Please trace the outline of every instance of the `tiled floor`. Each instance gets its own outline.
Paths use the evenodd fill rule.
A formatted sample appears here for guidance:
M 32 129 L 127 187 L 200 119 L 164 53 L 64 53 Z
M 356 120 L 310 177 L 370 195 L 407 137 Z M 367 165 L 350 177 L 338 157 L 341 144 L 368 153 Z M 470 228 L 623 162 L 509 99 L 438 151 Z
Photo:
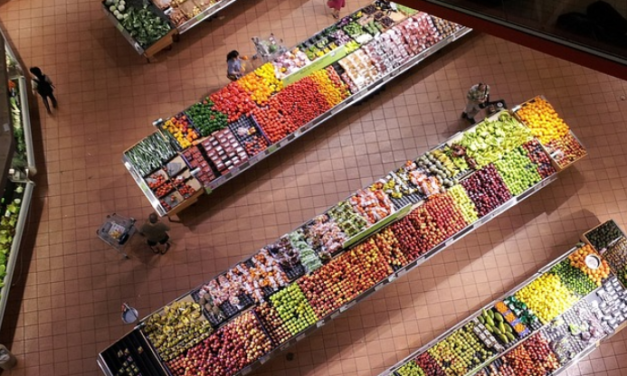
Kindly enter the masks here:
M 120 323 L 119 305 L 126 301 L 146 315 L 368 183 L 439 142 L 464 126 L 457 118 L 464 103 L 465 89 L 479 81 L 491 83 L 493 95 L 514 105 L 537 94 L 546 94 L 587 146 L 591 156 L 563 174 L 559 180 L 340 317 L 291 349 L 296 358 L 289 362 L 283 356 L 266 364 L 256 375 L 376 375 L 562 253 L 599 219 L 613 218 L 627 228 L 627 126 L 627 83 L 486 35 L 475 35 L 430 59 L 426 64 L 400 77 L 382 93 L 345 112 L 186 211 L 181 224 L 172 224 L 174 247 L 162 258 L 149 253 L 137 238 L 130 248 L 132 258 L 124 261 L 93 234 L 106 215 L 114 212 L 144 219 L 151 209 L 120 161 L 122 151 L 152 131 L 151 120 L 175 113 L 203 95 L 226 83 L 224 56 L 233 47 L 252 55 L 250 37 L 274 32 L 290 46 L 331 23 L 323 1 L 243 0 L 222 13 L 226 18 L 206 24 L 184 35 L 172 51 L 159 56 L 159 63 L 145 64 L 103 16 L 98 0 L 11 0 L 0 5 L 0 17 L 25 65 L 39 65 L 56 82 L 60 108 L 57 116 L 43 116 L 34 129 L 40 173 L 28 232 L 0 339 L 17 354 L 20 364 L 10 375 L 98 375 L 96 354 L 131 328 Z M 627 332 L 620 334 L 572 371 L 572 375 L 619 375 L 627 373 Z M 348 10 L 367 3 L 349 0 Z

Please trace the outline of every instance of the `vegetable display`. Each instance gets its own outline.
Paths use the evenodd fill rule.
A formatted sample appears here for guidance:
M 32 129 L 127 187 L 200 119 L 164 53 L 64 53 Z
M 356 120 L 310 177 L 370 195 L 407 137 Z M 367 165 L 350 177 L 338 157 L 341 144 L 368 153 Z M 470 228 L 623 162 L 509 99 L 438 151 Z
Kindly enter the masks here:
M 160 133 L 154 133 L 141 141 L 132 148 L 125 152 L 126 156 L 140 174 L 142 176 L 146 176 L 151 172 L 162 166 L 162 164 L 169 160 L 176 155 L 176 153 Z
M 105 3 L 109 10 L 116 18 L 133 39 L 139 43 L 143 48 L 147 48 L 170 32 L 171 28 L 169 24 L 163 19 L 153 12 L 147 3 L 140 7 L 136 7 L 132 5 L 127 5 L 125 0 L 106 0 Z
M 10 255 L 11 247 L 13 243 L 19 214 L 22 203 L 22 198 L 24 193 L 25 185 L 21 183 L 8 183 L 12 185 L 12 188 L 5 190 L 5 194 L 2 198 L 0 204 L 0 210 L 2 210 L 2 217 L 0 221 L 0 297 L 5 286 L 4 278 L 6 277 L 8 259 Z
M 194 125 L 199 131 L 201 136 L 205 137 L 219 130 L 226 128 L 228 124 L 227 117 L 226 115 L 218 111 L 213 110 L 214 104 L 208 97 L 202 101 L 193 105 L 185 111 L 191 119 Z

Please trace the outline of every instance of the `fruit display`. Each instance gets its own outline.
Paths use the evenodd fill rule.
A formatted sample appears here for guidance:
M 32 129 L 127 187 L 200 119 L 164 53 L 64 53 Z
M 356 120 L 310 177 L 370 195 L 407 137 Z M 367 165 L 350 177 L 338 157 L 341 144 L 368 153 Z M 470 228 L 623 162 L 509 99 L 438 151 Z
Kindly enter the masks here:
M 484 376 L 512 376 L 517 375 L 540 376 L 547 375 L 560 368 L 560 364 L 555 354 L 551 348 L 547 340 L 539 333 L 534 335 L 508 353 L 480 371 L 477 375 Z
M 311 76 L 312 80 L 317 84 L 318 91 L 323 95 L 330 107 L 336 106 L 350 95 L 348 88 L 340 79 L 333 67 L 330 66 L 325 69 L 314 72 Z
M 297 130 L 298 128 L 287 115 L 287 113 L 282 107 L 280 102 L 276 100 L 272 100 L 268 106 L 264 108 L 255 109 L 252 114 L 257 124 L 261 127 L 271 143 L 276 143 Z
M 511 195 L 502 179 L 493 165 L 489 165 L 476 172 L 461 183 L 468 195 L 475 205 L 479 217 L 483 217 L 510 199 Z
M 457 232 L 464 228 L 467 224 L 459 211 L 454 205 L 451 197 L 445 194 L 433 196 L 422 205 L 416 209 L 407 216 L 417 231 L 417 238 L 413 239 L 418 242 L 417 247 L 420 254 L 427 252 Z
M 499 311 L 490 309 L 488 310 L 484 310 L 478 318 L 478 320 L 496 340 L 500 341 L 500 343 L 506 346 L 514 344 L 519 336 L 527 335 L 529 331 L 522 323 L 516 322 L 516 318 L 512 316 L 511 320 L 505 318 L 514 315 L 511 311 L 507 310 L 502 313 Z
M 538 168 L 527 156 L 527 152 L 523 147 L 519 147 L 506 154 L 499 160 L 493 163 L 503 180 L 509 191 L 514 196 L 518 196 L 543 179 L 538 172 Z
M 193 293 L 192 296 L 198 304 L 202 307 L 204 315 L 214 328 L 220 324 L 227 319 L 227 317 L 218 306 L 214 301 L 210 294 L 204 292 L 200 294 L 198 293 Z
M 624 236 L 622 232 L 619 228 L 614 221 L 610 220 L 589 231 L 585 235 L 585 237 L 590 244 L 597 250 L 601 251 L 602 249 L 606 248 L 613 242 Z
M 426 374 L 418 365 L 414 360 L 411 360 L 408 362 L 396 371 L 397 374 L 401 376 L 426 376 Z
M 556 173 L 556 171 L 552 164 L 550 159 L 539 142 L 535 139 L 534 139 L 521 146 L 526 150 L 528 158 L 537 166 L 537 170 L 542 179 L 543 179 Z
M 214 110 L 214 102 L 208 97 L 202 100 L 202 101 L 191 106 L 185 112 L 191 119 L 196 129 L 199 131 L 201 136 L 205 137 L 210 135 L 214 132 L 226 128 L 228 124 L 227 116 L 221 112 Z
M 240 86 L 238 82 L 232 82 L 217 92 L 210 95 L 209 98 L 214 104 L 213 109 L 227 115 L 229 123 L 235 121 L 243 115 L 247 115 L 257 107 L 255 103 L 251 98 L 250 94 Z
M 270 297 L 272 305 L 278 313 L 284 324 L 293 336 L 317 322 L 318 318 L 309 304 L 298 284 L 294 283 Z
M 546 148 L 558 165 L 562 168 L 587 155 L 585 148 L 581 144 L 573 135 L 572 133 L 568 133 L 566 136 L 552 141 L 545 145 Z
M 537 97 L 532 100 L 525 103 L 516 111 L 516 115 L 528 126 L 534 137 L 538 139 L 543 144 L 548 144 L 552 141 L 562 138 L 569 133 L 569 128 L 550 103 L 541 97 Z
M 383 257 L 392 268 L 396 270 L 408 264 L 409 262 L 402 251 L 398 240 L 390 228 L 386 228 L 369 239 L 369 242 L 377 248 Z
M 496 115 L 494 120 L 487 119 L 477 125 L 474 129 L 464 132 L 460 140 L 455 143 L 464 148 L 466 155 L 480 168 L 500 159 L 506 154 L 530 140 L 532 136 L 531 131 L 512 116 L 506 111 L 501 111 Z
M 268 148 L 268 142 L 255 123 L 252 118 L 243 116 L 235 122 L 230 123 L 229 126 L 233 134 L 239 142 L 244 148 L 247 154 L 251 157 Z
M 286 87 L 270 99 L 270 105 L 281 109 L 282 112 L 297 129 L 326 112 L 332 107 L 327 100 L 324 94 L 320 92 L 318 83 L 310 75 Z
M 545 273 L 523 288 L 515 294 L 516 298 L 527 305 L 539 318 L 545 324 L 564 312 L 574 304 L 578 300 L 560 279 L 560 277 L 550 273 Z
M 289 330 L 280 316 L 275 307 L 268 302 L 263 302 L 254 309 L 254 310 L 275 345 L 279 345 L 283 343 L 294 335 Z
M 418 356 L 415 360 L 418 366 L 425 371 L 426 376 L 445 376 L 447 375 L 442 368 L 435 359 L 431 356 L 429 352 L 425 352 Z
M 345 235 L 349 238 L 354 236 L 368 227 L 368 221 L 362 216 L 353 210 L 353 206 L 347 201 L 342 201 L 335 206 L 328 210 L 328 214 L 334 221 Z M 378 200 L 371 204 L 378 206 Z
M 426 251 L 422 245 L 420 238 L 420 234 L 409 217 L 406 217 L 390 226 L 391 229 L 399 243 L 401 251 L 410 262 L 416 259 L 426 252 Z
M 603 280 L 609 277 L 610 271 L 609 265 L 605 259 L 601 258 L 599 254 L 589 245 L 584 245 L 574 252 L 568 257 L 571 266 L 579 269 L 589 277 L 597 286 L 601 286 Z M 597 265 L 590 265 L 595 264 Z
M 229 128 L 214 132 L 210 137 L 203 140 L 201 144 L 205 151 L 208 158 L 214 165 L 217 171 L 223 175 L 227 173 L 234 168 L 247 161 L 248 157 L 246 153 Z
M 255 71 L 245 75 L 237 81 L 238 86 L 248 93 L 251 99 L 260 106 L 266 105 L 270 97 L 275 93 L 281 90 L 283 85 L 274 75 L 274 70 L 271 63 L 266 63 L 255 70 Z
M 328 215 L 324 214 L 316 217 L 307 225 L 305 227 L 303 232 L 306 240 L 309 245 L 320 254 L 326 253 L 330 255 L 334 254 L 342 249 L 344 242 L 349 239 L 334 219 Z
M 162 164 L 171 159 L 176 155 L 176 152 L 162 135 L 157 132 L 145 138 L 123 154 L 141 176 L 145 176 L 162 166 Z
M 418 194 L 418 189 L 408 187 L 397 175 L 391 172 L 388 175 L 374 183 L 370 188 L 372 190 L 379 190 L 385 193 L 394 205 L 394 207 L 399 209 L 419 202 L 422 200 L 422 196 Z
M 627 238 L 622 237 L 611 245 L 603 255 L 604 259 L 608 262 L 612 270 L 624 286 L 627 286 Z
M 158 312 L 152 315 L 145 321 L 142 329 L 163 360 L 168 361 L 175 358 L 188 349 L 196 345 L 209 336 L 212 331 L 210 324 L 204 317 L 202 313 L 202 308 L 199 304 L 188 301 L 179 301 L 163 308 L 162 312 Z
M 303 276 L 297 282 L 318 318 L 323 318 L 350 301 L 379 282 L 391 273 L 391 269 L 374 244 L 366 242 L 340 255 L 309 275 Z
M 135 5 L 129 0 L 129 4 L 124 0 L 106 0 L 104 3 L 105 6 L 119 22 L 119 23 L 138 44 L 145 49 L 150 46 L 170 32 L 171 28 L 167 22 L 156 14 L 154 9 L 146 3 L 142 5 Z
M 207 187 L 211 181 L 215 180 L 216 176 L 208 162 L 202 154 L 201 149 L 197 146 L 193 146 L 181 153 L 192 172 L 196 178 L 203 186 Z
M 572 265 L 571 260 L 567 259 L 562 261 L 553 267 L 550 272 L 558 276 L 562 282 L 572 292 L 582 297 L 587 295 L 595 289 L 597 288 L 597 284 L 589 278 L 587 276 L 581 269 Z
M 461 376 L 466 374 L 473 369 L 482 364 L 492 356 L 492 351 L 484 346 L 479 338 L 473 333 L 474 323 L 470 322 L 463 327 L 452 333 L 443 340 L 434 345 L 428 352 L 440 365 L 443 368 L 446 375 L 457 376 Z
M 173 376 L 194 376 L 198 375 L 231 376 L 272 349 L 272 342 L 264 331 L 258 318 L 252 311 L 248 311 L 226 324 L 206 339 L 185 353 L 169 361 L 167 365 Z
M 478 220 L 478 214 L 475 206 L 468 194 L 464 189 L 462 185 L 455 185 L 447 191 L 448 194 L 452 199 L 455 205 L 459 210 L 464 218 L 466 223 L 471 224 Z

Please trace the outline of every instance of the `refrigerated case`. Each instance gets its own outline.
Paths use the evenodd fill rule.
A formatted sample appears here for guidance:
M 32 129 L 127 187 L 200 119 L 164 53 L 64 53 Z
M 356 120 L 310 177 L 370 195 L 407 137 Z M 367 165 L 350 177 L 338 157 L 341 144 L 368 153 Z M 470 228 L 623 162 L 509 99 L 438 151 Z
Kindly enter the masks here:
M 31 125 L 28 103 L 28 88 L 26 78 L 17 58 L 10 46 L 3 32 L 0 42 L 5 51 L 5 58 L 2 62 L 0 86 L 0 121 L 3 125 L 3 133 L 0 137 L 0 146 L 7 165 L 1 178 L 2 186 L 0 197 L 0 324 L 2 325 L 17 262 L 20 256 L 19 252 L 22 238 L 26 230 L 29 211 L 35 185 L 30 179 L 36 172 L 35 160 L 32 140 Z M 9 138 L 4 136 L 10 134 Z

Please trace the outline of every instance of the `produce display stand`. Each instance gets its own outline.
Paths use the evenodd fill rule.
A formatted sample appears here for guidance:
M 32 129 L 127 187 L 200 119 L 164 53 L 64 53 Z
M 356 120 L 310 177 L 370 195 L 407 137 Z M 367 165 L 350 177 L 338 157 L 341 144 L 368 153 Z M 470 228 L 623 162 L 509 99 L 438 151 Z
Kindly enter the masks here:
M 438 375 L 437 371 L 448 372 L 453 364 L 451 359 L 447 362 L 436 361 L 434 356 L 439 356 L 439 351 L 446 347 L 447 339 L 453 338 L 454 333 L 460 333 L 464 327 L 474 326 L 473 331 L 479 343 L 492 351 L 483 361 L 479 360 L 467 366 L 466 371 L 453 373 L 458 376 L 491 375 L 502 367 L 514 367 L 513 363 L 503 359 L 514 353 L 510 359 L 520 359 L 515 352 L 530 342 L 540 338 L 546 344 L 547 356 L 552 356 L 557 361 L 543 363 L 542 359 L 532 357 L 533 365 L 529 364 L 526 367 L 550 364 L 549 375 L 559 375 L 595 350 L 600 344 L 624 328 L 627 323 L 627 290 L 619 284 L 615 275 L 608 270 L 602 282 L 596 287 L 585 273 L 576 274 L 572 282 L 561 282 L 574 299 L 569 306 L 554 312 L 555 316 L 549 320 L 537 320 L 538 316 L 526 305 L 513 305 L 512 297 L 529 285 L 550 274 L 559 278 L 563 278 L 559 271 L 563 264 L 568 264 L 571 269 L 592 270 L 585 266 L 574 264 L 577 252 L 586 248 L 599 259 L 604 259 L 592 245 L 579 244 L 542 268 L 538 272 L 497 299 L 486 305 L 469 317 L 448 330 L 387 370 L 379 376 Z M 526 332 L 517 335 L 517 331 L 510 331 L 514 334 L 505 341 L 497 339 L 495 332 L 488 329 L 487 316 L 491 317 L 492 323 L 502 322 L 506 327 L 510 322 L 521 323 L 520 318 L 528 315 L 537 317 L 524 324 Z M 580 282 L 589 285 L 588 290 L 575 292 L 576 288 L 569 287 Z M 542 370 L 527 369 L 523 373 L 517 368 L 515 374 L 544 374 Z M 428 367 L 428 360 L 432 360 L 432 367 Z M 498 321 L 494 317 L 502 313 Z M 576 324 L 577 319 L 583 324 Z M 513 317 L 506 318 L 509 313 Z
M 210 322 L 213 331 L 205 341 L 216 342 L 223 334 L 230 338 L 234 327 L 254 325 L 261 327 L 249 338 L 240 338 L 256 353 L 245 364 L 229 371 L 208 371 L 216 374 L 245 375 L 381 288 L 415 268 L 479 227 L 557 179 L 558 171 L 552 168 L 550 158 L 531 135 L 530 127 L 517 121 L 510 111 L 501 111 L 466 131 L 455 135 L 445 142 L 364 189 L 360 190 L 332 208 L 214 278 L 180 297 L 177 301 L 193 299 Z M 206 352 L 204 341 L 191 347 L 179 348 L 165 360 L 161 359 L 171 374 L 176 376 L 192 363 L 197 367 L 213 366 L 231 355 L 219 353 L 222 348 L 211 345 L 218 354 L 208 353 L 206 360 L 193 358 Z M 429 192 L 424 185 L 421 192 L 405 191 L 403 198 L 383 191 L 394 180 L 403 185 L 403 168 L 409 168 L 420 176 L 427 171 L 442 184 L 436 192 Z M 282 306 L 291 300 L 303 301 L 305 309 L 297 323 L 288 325 L 294 317 L 278 318 L 275 313 L 290 312 L 290 305 Z M 325 290 L 331 274 L 337 273 L 343 276 L 338 284 L 339 288 L 356 289 L 343 292 L 343 298 L 328 299 L 331 290 Z M 535 180 L 512 174 L 509 170 L 498 171 L 505 165 L 512 167 L 512 157 L 524 156 L 517 169 L 539 172 Z M 468 150 L 489 140 L 494 145 L 510 145 L 496 153 L 490 148 L 470 155 Z M 284 250 L 298 252 L 300 260 L 297 264 L 285 263 Z M 182 333 L 166 334 L 182 338 L 198 329 L 191 325 L 182 329 Z M 443 174 L 442 166 L 456 170 L 453 182 Z M 484 202 L 480 196 L 490 194 L 491 207 L 487 209 L 478 203 Z M 462 166 L 471 159 L 484 164 L 473 169 Z M 141 321 L 137 328 L 145 330 L 154 313 Z M 442 156 L 448 151 L 449 161 L 426 163 Z M 478 188 L 481 184 L 492 184 L 499 181 L 500 187 Z M 384 211 L 384 215 L 369 223 L 372 214 Z M 457 152 L 464 145 L 469 145 L 465 156 Z M 518 180 L 527 181 L 525 187 L 515 185 Z M 359 283 L 350 278 L 357 275 L 363 276 Z M 191 321 L 187 319 L 173 319 L 173 323 Z M 301 266 L 301 270 L 294 273 L 293 265 Z M 372 210 L 373 200 L 378 200 L 377 208 Z M 304 260 L 308 252 L 315 260 Z M 413 195 L 415 200 L 400 200 Z M 321 243 L 315 234 L 323 234 Z M 497 135 L 500 139 L 493 140 L 490 134 Z M 493 159 L 489 161 L 482 160 L 486 155 Z M 368 267 L 359 263 L 367 259 Z M 398 203 L 388 206 L 391 200 Z M 172 346 L 179 346 L 175 340 Z M 189 355 L 191 363 L 186 363 Z
M 9 89 L 10 94 L 9 98 L 12 123 L 17 144 L 18 157 L 21 163 L 19 167 L 14 167 L 12 173 L 17 174 L 16 179 L 21 181 L 26 177 L 31 177 L 35 175 L 37 171 L 32 140 L 32 135 L 28 95 L 27 79 L 24 75 L 24 72 L 9 44 L 4 42 L 8 78 L 11 83 Z M 3 33 L 2 38 L 6 41 Z
M 268 141 L 263 150 L 248 153 L 246 160 L 222 172 L 216 172 L 211 160 L 205 162 L 212 166 L 214 177 L 203 184 L 206 193 L 208 194 L 271 155 L 339 113 L 371 95 L 399 75 L 412 68 L 431 55 L 470 32 L 472 30 L 419 12 L 414 20 L 420 20 L 422 26 L 427 21 L 433 35 L 439 36 L 436 40 L 423 47 L 415 47 L 411 54 L 393 62 L 393 67 L 381 72 L 372 82 L 352 88 L 348 96 L 334 105 L 327 111 L 316 116 L 274 142 Z M 341 23 L 348 23 L 352 18 L 362 14 L 361 19 L 368 16 L 367 10 L 376 10 L 373 4 L 344 18 L 338 23 L 321 31 L 311 38 L 298 45 L 271 63 L 275 72 L 275 78 L 281 81 L 283 86 L 295 85 L 316 72 L 323 72 L 334 64 L 341 63 L 357 51 L 362 51 L 373 43 L 378 43 L 389 35 L 397 35 L 385 32 L 400 30 L 409 22 L 409 13 L 391 12 L 389 18 L 394 24 L 373 36 L 368 35 L 370 40 L 359 44 L 351 39 L 358 47 L 353 44 L 346 43 L 338 46 L 312 61 L 308 61 L 302 66 L 284 72 L 278 61 L 289 60 L 286 56 L 291 56 L 297 49 L 302 56 L 306 55 L 299 49 L 314 48 L 315 44 L 328 39 L 329 30 L 334 28 L 342 30 Z M 147 193 L 147 197 L 160 216 L 169 215 L 165 208 L 159 208 L 153 196 Z M 174 148 L 179 154 L 191 149 L 189 146 L 183 147 L 173 140 Z M 147 192 L 142 185 L 142 177 L 130 171 L 143 192 Z M 124 163 L 129 171 L 134 168 L 133 163 L 124 158 Z M 207 137 L 192 141 L 191 145 L 198 145 L 203 143 Z M 343 77 L 339 78 L 345 86 L 350 79 Z M 441 32 L 434 25 L 450 28 Z M 258 123 L 254 116 L 244 114 L 242 118 L 248 116 Z M 266 133 L 263 126 L 258 124 L 257 128 Z M 162 124 L 163 120 L 159 119 L 154 124 Z M 186 110 L 175 116 L 190 112 Z M 255 76 L 258 70 L 249 74 Z M 237 83 L 231 83 L 225 90 Z M 280 91 L 272 96 L 280 95 Z M 265 106 L 255 106 L 263 109 Z M 193 126 L 198 129 L 198 123 Z M 246 148 L 241 143 L 240 148 Z M 229 124 L 233 123 L 231 118 Z
M 170 25 L 171 29 L 169 32 L 148 46 L 142 46 L 129 32 L 110 10 L 108 4 L 103 0 L 102 3 L 104 13 L 107 17 L 139 54 L 145 57 L 148 61 L 162 50 L 170 48 L 174 42 L 178 41 L 179 35 L 183 34 L 204 21 L 205 21 L 236 1 L 237 0 L 186 0 L 182 1 L 172 0 L 139 0 L 141 1 L 127 0 L 138 8 L 146 4 L 152 12 L 158 15 Z
M 10 115 L 6 122 L 10 124 L 16 146 L 8 176 L 3 177 L 5 181 L 4 188 L 0 195 L 0 326 L 3 321 L 11 286 L 13 282 L 16 267 L 18 263 L 21 241 L 26 229 L 26 224 L 35 185 L 28 177 L 36 173 L 35 162 L 31 132 L 26 81 L 23 71 L 4 34 L 3 33 L 1 42 L 5 50 L 6 71 L 0 72 L 3 77 L 0 81 L 1 91 L 9 93 L 8 102 L 0 101 L 1 113 Z

